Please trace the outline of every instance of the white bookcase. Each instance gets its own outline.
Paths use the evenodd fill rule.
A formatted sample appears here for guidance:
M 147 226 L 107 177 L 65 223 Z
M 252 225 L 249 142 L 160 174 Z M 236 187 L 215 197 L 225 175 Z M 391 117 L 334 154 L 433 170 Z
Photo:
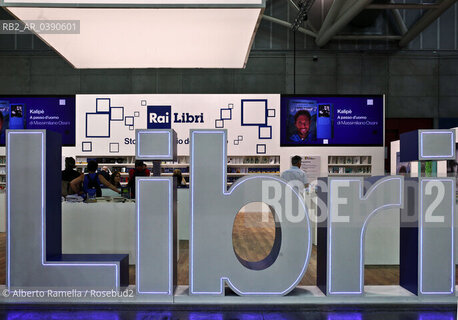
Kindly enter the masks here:
M 372 156 L 328 156 L 328 176 L 368 176 L 372 175 Z

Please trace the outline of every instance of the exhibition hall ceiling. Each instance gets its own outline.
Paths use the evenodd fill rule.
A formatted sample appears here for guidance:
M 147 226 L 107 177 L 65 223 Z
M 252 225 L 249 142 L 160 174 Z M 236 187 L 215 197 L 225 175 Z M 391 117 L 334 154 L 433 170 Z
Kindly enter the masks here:
M 339 49 L 356 42 L 356 49 L 409 48 L 419 38 L 424 37 L 419 49 L 456 49 L 456 22 L 457 0 L 406 1 L 402 0 L 362 0 L 358 1 L 340 0 L 216 0 L 0 0 L 1 6 L 22 21 L 34 21 L 39 23 L 71 22 L 76 24 L 74 32 L 36 32 L 38 37 L 60 54 L 76 68 L 245 68 L 252 47 L 257 50 L 267 48 L 292 49 L 291 39 L 296 39 L 294 50 L 335 48 L 336 42 Z M 259 27 L 259 35 L 254 42 Z M 297 33 L 303 35 L 296 38 Z
M 261 12 L 262 8 L 101 8 L 58 8 L 42 7 L 38 8 L 22 7 L 9 7 L 10 11 L 22 20 L 79 20 L 80 31 L 73 34 L 63 33 L 41 34 L 40 37 L 66 59 L 76 68 L 244 68 Z

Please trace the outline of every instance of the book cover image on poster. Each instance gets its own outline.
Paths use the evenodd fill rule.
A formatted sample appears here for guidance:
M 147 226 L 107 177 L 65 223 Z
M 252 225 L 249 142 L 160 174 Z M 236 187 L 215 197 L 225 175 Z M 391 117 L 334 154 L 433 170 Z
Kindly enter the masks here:
M 281 95 L 281 115 L 280 136 L 281 146 L 333 145 L 348 146 L 383 146 L 383 121 L 384 103 L 382 95 L 372 96 L 313 96 Z
M 62 134 L 62 145 L 67 146 L 75 146 L 75 96 L 4 96 L 0 96 L 0 145 L 4 147 L 6 140 L 6 129 L 46 129 Z

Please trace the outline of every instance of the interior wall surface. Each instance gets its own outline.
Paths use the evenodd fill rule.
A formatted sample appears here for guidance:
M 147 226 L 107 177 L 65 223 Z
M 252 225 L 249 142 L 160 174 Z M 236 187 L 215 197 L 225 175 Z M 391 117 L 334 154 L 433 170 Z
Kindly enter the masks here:
M 227 69 L 91 69 L 76 70 L 61 57 L 53 53 L 39 54 L 21 54 L 0 52 L 0 94 L 12 95 L 81 94 L 97 93 L 102 94 L 157 93 L 238 93 L 331 94 L 386 94 L 386 108 L 385 117 L 390 118 L 458 118 L 458 90 L 458 52 L 392 52 L 378 53 L 370 52 L 302 51 L 297 53 L 295 60 L 291 51 L 274 52 L 253 50 L 249 57 L 247 67 L 241 70 Z

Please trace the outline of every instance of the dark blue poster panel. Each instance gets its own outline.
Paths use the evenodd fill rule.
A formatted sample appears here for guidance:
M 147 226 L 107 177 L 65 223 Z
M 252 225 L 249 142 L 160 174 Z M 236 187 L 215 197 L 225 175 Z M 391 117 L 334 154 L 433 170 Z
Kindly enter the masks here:
M 281 113 L 280 140 L 281 146 L 383 146 L 383 127 L 384 103 L 382 95 L 370 96 L 315 96 L 281 95 Z
M 0 145 L 5 146 L 5 135 L 6 129 L 46 129 L 62 134 L 62 145 L 67 146 L 75 146 L 75 96 L 0 96 L 0 123 L 1 127 L 0 134 Z

